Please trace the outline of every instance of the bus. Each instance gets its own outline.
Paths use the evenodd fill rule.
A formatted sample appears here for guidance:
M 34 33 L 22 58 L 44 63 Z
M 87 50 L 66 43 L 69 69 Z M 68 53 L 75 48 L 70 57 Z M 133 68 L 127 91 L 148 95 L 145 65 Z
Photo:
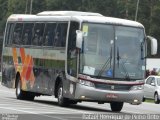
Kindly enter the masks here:
M 146 68 L 147 46 L 153 56 L 157 51 L 157 40 L 150 36 L 146 36 L 144 26 L 140 23 L 134 21 L 110 17 L 106 17 L 98 13 L 75 11 L 45 11 L 34 15 L 18 14 L 14 14 L 9 17 L 6 24 L 3 46 L 2 59 L 2 85 L 11 88 L 15 88 L 17 99 L 24 100 L 34 100 L 35 96 L 45 95 L 54 96 L 58 99 L 58 104 L 61 106 L 67 106 L 71 104 L 76 104 L 83 101 L 96 102 L 99 104 L 109 103 L 112 111 L 120 112 L 122 110 L 124 102 L 137 105 L 142 103 L 143 95 L 143 88 Z

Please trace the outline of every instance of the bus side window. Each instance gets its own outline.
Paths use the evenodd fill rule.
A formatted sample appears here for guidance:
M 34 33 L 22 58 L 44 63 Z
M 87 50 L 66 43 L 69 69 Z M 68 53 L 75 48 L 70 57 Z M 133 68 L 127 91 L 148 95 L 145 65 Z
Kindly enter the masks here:
M 12 44 L 12 40 L 14 28 L 15 24 L 13 23 L 8 23 L 7 26 L 6 34 L 5 41 L 5 45 L 11 45 Z
M 32 44 L 37 46 L 41 46 L 43 43 L 43 39 L 44 27 L 44 23 L 36 23 L 34 28 L 34 32 L 32 33 L 34 33 L 32 41 Z
M 54 42 L 54 46 L 57 47 L 65 47 L 66 41 L 66 37 L 68 24 L 66 23 L 57 23 L 57 27 L 55 31 Z
M 23 23 L 16 23 L 16 24 L 13 34 L 13 39 L 12 44 L 20 44 L 21 42 L 22 28 L 23 30 Z
M 22 37 L 22 43 L 23 41 L 22 45 L 31 45 L 32 32 L 33 26 L 35 24 L 31 23 L 25 23 L 24 26 Z
M 44 46 L 53 46 L 53 42 L 55 33 L 56 23 L 47 23 L 45 29 L 44 37 L 43 40 L 44 40 L 43 43 Z

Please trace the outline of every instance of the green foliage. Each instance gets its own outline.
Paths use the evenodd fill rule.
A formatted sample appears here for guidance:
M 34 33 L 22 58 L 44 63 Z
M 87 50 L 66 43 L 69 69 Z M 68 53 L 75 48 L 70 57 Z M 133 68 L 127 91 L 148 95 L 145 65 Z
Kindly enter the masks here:
M 64 10 L 68 10 L 97 12 L 107 16 L 122 18 L 133 20 L 135 20 L 136 7 L 137 3 L 138 0 L 33 0 L 33 5 L 32 14 L 35 14 L 42 11 L 47 11 Z M 159 40 L 160 41 L 160 14 L 160 0 L 139 0 L 139 7 L 138 12 L 137 21 L 142 23 L 145 27 L 146 29 L 146 33 L 153 36 Z M 8 16 L 12 14 L 25 14 L 25 13 L 29 14 L 30 12 L 30 4 L 31 0 L 0 0 L 0 12 L 1 10 L 0 19 L 0 33 L 1 35 L 4 31 L 5 23 L 7 19 Z M 160 57 L 160 53 L 159 52 L 158 57 Z M 160 49 L 160 44 L 159 47 Z

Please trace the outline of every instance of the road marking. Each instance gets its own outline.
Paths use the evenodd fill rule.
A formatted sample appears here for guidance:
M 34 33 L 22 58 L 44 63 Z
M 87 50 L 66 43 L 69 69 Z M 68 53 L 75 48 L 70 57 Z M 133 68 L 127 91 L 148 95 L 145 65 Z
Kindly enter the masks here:
M 1 94 L 5 93 L 9 93 L 14 94 L 14 93 L 15 92 L 11 91 L 0 90 Z
M 19 110 L 9 107 L 2 107 L 0 106 L 1 109 L 12 110 L 24 113 L 33 114 L 41 116 L 50 118 L 55 119 L 55 118 L 61 120 L 67 120 L 69 119 L 58 118 L 60 117 L 55 117 L 47 115 L 39 114 L 35 112 L 32 112 L 23 110 Z
M 28 101 L 21 101 L 21 102 L 17 104 L 17 100 L 15 99 L 14 103 L 16 103 L 16 105 L 22 106 L 26 106 L 20 103 L 22 102 L 23 103 L 28 103 L 26 102 L 30 103 L 30 104 L 32 108 L 33 103 L 37 105 L 37 104 L 40 106 L 36 106 L 36 107 L 41 109 L 42 111 L 42 105 L 45 109 L 43 110 L 46 110 L 46 106 L 47 106 L 47 108 L 54 110 L 55 110 L 55 107 L 54 105 L 54 108 L 50 106 L 48 107 L 48 105 L 45 105 L 40 104 Z M 81 113 L 95 113 L 93 111 L 91 112 L 82 111 L 74 110 L 69 109 L 69 111 Z M 93 107 L 95 106 L 87 104 L 85 105 L 79 105 L 81 106 L 85 106 L 85 107 L 89 106 L 90 107 L 102 109 L 103 108 L 107 108 L 103 106 L 97 107 Z M 137 114 L 139 113 L 137 112 L 130 111 L 126 110 L 128 111 L 122 110 L 122 112 L 130 113 Z M 66 107 L 65 109 L 58 107 L 56 107 L 57 108 L 59 109 L 57 109 L 56 110 L 57 112 L 60 108 L 60 110 L 66 110 Z M 11 99 L 5 98 L 1 98 L 4 99 L 10 100 Z M 28 109 L 30 108 L 25 108 Z M 12 105 L 14 105 L 13 103 Z
M 36 107 L 46 107 L 50 109 L 51 108 L 52 110 L 54 106 L 54 109 L 58 111 L 58 110 L 60 111 L 67 110 L 65 111 L 70 111 L 72 114 L 72 112 L 85 113 L 83 112 L 87 113 L 91 113 L 86 111 L 80 110 L 74 110 L 71 108 L 65 108 L 57 106 L 45 105 L 42 103 L 43 104 L 39 103 L 35 103 L 34 101 L 28 101 L 18 100 L 21 101 L 17 104 L 24 103 L 29 105 L 27 106 L 31 105 L 31 106 L 35 105 L 39 105 Z M 15 100 L 10 102 L 14 103 L 18 102 L 18 101 L 16 98 Z M 6 98 L 0 98 L 1 99 L 7 100 L 7 101 L 12 99 Z M 23 104 L 22 105 L 23 107 Z M 25 108 L 25 105 L 24 106 Z M 46 109 L 45 108 L 45 110 L 46 110 Z
M 0 90 L 0 102 L 5 104 L 0 104 L 0 106 L 9 106 L 9 105 L 14 108 L 15 106 L 19 107 L 23 106 L 24 110 L 27 109 L 25 110 L 33 109 L 32 107 L 35 106 L 34 109 L 37 109 L 46 110 L 46 108 L 51 110 L 55 111 L 53 110 L 65 112 L 68 111 L 68 113 L 71 112 L 71 114 L 78 113 L 83 113 L 81 114 L 88 113 L 96 113 L 96 110 L 92 111 L 85 110 L 77 108 L 78 109 L 70 108 L 63 108 L 56 105 L 54 103 L 57 102 L 53 97 L 53 106 L 52 104 L 50 104 L 52 100 L 52 98 L 42 97 L 38 98 L 38 99 L 36 98 L 35 102 L 29 101 L 21 101 L 16 99 L 14 94 L 16 93 L 12 90 L 14 89 L 8 89 L 4 90 Z M 133 107 L 127 105 L 122 109 L 121 113 L 134 114 L 140 114 L 141 111 L 146 114 L 149 113 L 156 113 L 160 112 L 153 109 L 153 110 L 148 109 L 144 109 L 143 106 Z M 90 107 L 99 109 L 103 109 L 110 112 L 108 113 L 107 111 L 107 114 L 112 113 L 110 114 L 114 114 L 114 112 L 111 112 L 110 107 L 109 105 L 104 106 L 100 105 L 97 105 L 90 103 L 83 102 L 83 104 L 79 104 L 79 106 Z M 143 103 L 144 105 L 154 107 L 152 108 L 156 107 L 158 110 L 159 108 L 160 107 L 155 104 L 147 103 Z M 97 111 L 97 113 L 105 113 L 105 111 Z M 31 108 L 26 108 L 29 106 Z M 27 104 L 28 105 L 23 105 L 23 104 Z M 42 104 L 41 102 L 42 100 Z
M 25 105 L 14 106 L 12 105 L 12 107 L 14 107 L 15 108 L 16 107 L 17 109 L 20 109 L 20 110 L 30 110 L 30 111 L 33 111 L 33 110 L 36 111 L 38 114 L 60 114 L 58 110 L 55 110 L 55 109 L 47 109 L 48 110 L 48 112 L 43 112 L 46 111 L 46 107 L 45 108 L 41 108 L 41 107 L 38 109 L 38 106 L 36 110 L 35 107 L 34 108 L 31 108 L 32 106 L 29 106 L 28 108 L 25 107 L 25 108 L 23 106 Z M 8 104 L 0 104 L 0 107 L 3 106 L 3 109 L 4 107 L 9 108 L 7 107 L 8 106 Z M 61 114 L 71 114 L 68 111 L 61 113 Z M 78 111 L 74 113 L 72 112 L 72 114 L 77 114 L 78 113 Z M 23 107 L 23 108 L 22 107 Z

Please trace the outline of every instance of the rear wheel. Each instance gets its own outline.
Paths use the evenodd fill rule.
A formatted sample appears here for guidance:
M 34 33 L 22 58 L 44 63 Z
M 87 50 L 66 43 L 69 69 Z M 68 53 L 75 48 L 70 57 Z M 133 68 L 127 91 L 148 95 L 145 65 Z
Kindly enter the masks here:
M 78 102 L 73 100 L 69 100 L 69 104 L 74 104 L 75 106 Z
M 16 95 L 17 99 L 24 100 L 34 100 L 35 95 L 32 94 L 32 93 L 24 91 L 21 89 L 22 83 L 21 85 L 20 77 L 17 78 L 16 87 Z
M 69 104 L 69 100 L 63 96 L 63 88 L 62 83 L 60 83 L 58 89 L 58 103 L 59 105 L 65 107 L 63 106 L 68 106 Z
M 146 99 L 144 96 L 142 100 L 144 103 Z
M 21 82 L 19 77 L 17 78 L 16 87 L 16 95 L 17 99 L 23 100 L 25 97 L 25 93 L 22 89 L 21 91 Z
M 123 102 L 112 102 L 110 103 L 111 109 L 113 112 L 120 112 L 122 110 L 123 106 Z
M 157 93 L 154 95 L 154 100 L 155 104 L 159 104 L 160 102 L 160 100 Z

